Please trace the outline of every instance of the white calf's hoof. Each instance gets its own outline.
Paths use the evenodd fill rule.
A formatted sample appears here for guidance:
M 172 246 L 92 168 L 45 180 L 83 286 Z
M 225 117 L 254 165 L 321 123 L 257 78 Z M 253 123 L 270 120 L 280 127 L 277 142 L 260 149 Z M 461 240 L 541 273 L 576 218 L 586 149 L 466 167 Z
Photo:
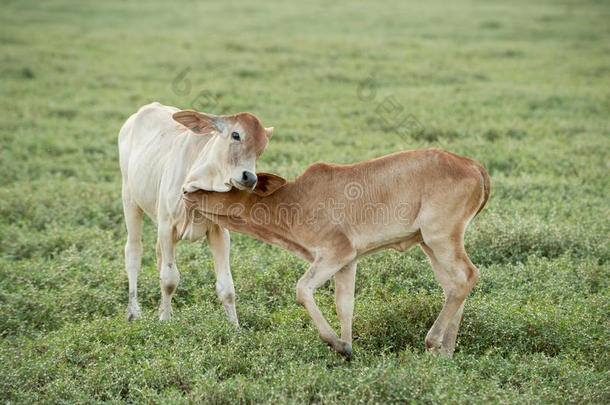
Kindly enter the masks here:
M 171 308 L 160 308 L 159 311 L 159 320 L 162 321 L 166 321 L 171 320 L 173 316 L 173 312 Z
M 137 305 L 135 306 L 128 306 L 126 313 L 126 321 L 129 321 L 128 322 L 142 318 L 142 314 L 140 309 Z

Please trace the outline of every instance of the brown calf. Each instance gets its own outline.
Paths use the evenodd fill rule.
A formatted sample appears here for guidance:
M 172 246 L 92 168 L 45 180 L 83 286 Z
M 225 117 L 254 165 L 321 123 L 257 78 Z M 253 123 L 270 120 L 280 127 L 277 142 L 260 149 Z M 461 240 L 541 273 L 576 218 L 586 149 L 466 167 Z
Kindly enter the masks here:
M 310 262 L 311 266 L 297 284 L 297 302 L 305 307 L 323 340 L 345 356 L 351 356 L 352 324 L 356 262 L 359 257 L 390 248 L 403 252 L 418 243 L 429 258 L 436 277 L 444 290 L 445 300 L 443 308 L 424 340 L 428 350 L 452 356 L 466 298 L 479 276 L 479 272 L 469 259 L 464 248 L 464 234 L 467 224 L 485 206 L 490 190 L 489 176 L 483 166 L 471 159 L 435 149 L 400 152 L 360 163 L 348 165 L 315 163 L 293 181 L 272 174 L 258 173 L 258 185 L 251 191 L 235 189 L 224 193 L 201 191 L 185 194 L 184 201 L 192 215 L 200 215 L 202 220 L 210 220 L 233 231 L 248 234 L 267 242 L 285 248 Z M 314 290 L 335 275 L 335 303 L 341 326 L 341 338 L 328 324 L 314 301 Z

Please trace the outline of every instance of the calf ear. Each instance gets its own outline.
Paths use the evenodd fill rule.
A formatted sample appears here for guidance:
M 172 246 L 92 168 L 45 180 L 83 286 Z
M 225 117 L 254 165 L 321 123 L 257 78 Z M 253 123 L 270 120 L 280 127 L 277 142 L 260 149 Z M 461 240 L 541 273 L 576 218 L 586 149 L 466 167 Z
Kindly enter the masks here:
M 190 129 L 192 131 L 200 134 L 213 132 L 215 131 L 222 132 L 224 122 L 223 118 L 215 115 L 199 112 L 192 110 L 182 110 L 173 114 L 173 119 Z
M 266 127 L 265 130 L 265 132 L 268 140 L 269 139 L 272 137 L 274 129 L 274 127 Z
M 276 191 L 287 183 L 286 179 L 280 176 L 274 174 L 268 173 L 257 173 L 257 183 L 253 191 L 256 194 L 262 197 L 268 196 Z

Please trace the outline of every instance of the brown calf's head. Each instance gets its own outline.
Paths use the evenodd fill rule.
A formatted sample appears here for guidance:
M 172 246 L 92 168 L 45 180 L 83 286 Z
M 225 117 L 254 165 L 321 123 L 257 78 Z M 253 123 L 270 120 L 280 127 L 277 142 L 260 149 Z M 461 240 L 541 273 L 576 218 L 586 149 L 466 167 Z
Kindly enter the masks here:
M 212 138 L 208 141 L 200 152 L 195 162 L 189 170 L 183 188 L 183 192 L 188 193 L 198 190 L 227 191 L 234 187 L 240 189 L 251 189 L 257 184 L 257 177 L 255 173 L 255 163 L 266 147 L 269 139 L 273 132 L 273 127 L 265 128 L 257 117 L 249 113 L 242 113 L 220 116 L 189 110 L 183 110 L 173 114 L 173 119 L 185 126 L 197 134 L 211 134 Z
M 183 199 L 186 206 L 189 211 L 195 211 L 211 219 L 207 214 L 226 216 L 243 216 L 251 207 L 254 203 L 266 203 L 265 198 L 269 196 L 284 186 L 288 182 L 283 177 L 269 173 L 257 173 L 258 180 L 255 186 L 252 190 L 242 190 L 234 189 L 227 192 L 218 192 L 198 190 L 194 192 L 185 193 Z M 255 195 L 262 198 L 252 197 Z
M 280 176 L 270 173 L 264 173 L 260 172 L 262 173 L 257 173 L 258 181 L 252 192 L 256 194 L 261 197 L 265 197 L 270 195 L 282 187 L 287 183 L 286 179 Z

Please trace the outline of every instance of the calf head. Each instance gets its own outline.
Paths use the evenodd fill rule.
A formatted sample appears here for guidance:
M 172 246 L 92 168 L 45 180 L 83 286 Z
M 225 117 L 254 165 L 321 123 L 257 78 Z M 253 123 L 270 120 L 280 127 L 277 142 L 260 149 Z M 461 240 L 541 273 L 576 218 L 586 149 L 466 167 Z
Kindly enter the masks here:
M 194 133 L 204 135 L 208 134 L 212 136 L 202 149 L 187 174 L 186 180 L 182 188 L 183 193 L 188 193 L 198 190 L 218 191 L 222 192 L 227 191 L 234 187 L 241 190 L 254 188 L 257 182 L 257 177 L 255 173 L 255 163 L 266 147 L 273 131 L 273 127 L 265 128 L 257 117 L 249 113 L 242 113 L 220 116 L 189 110 L 183 110 L 173 114 L 173 119 L 190 129 Z
M 209 220 L 219 219 L 218 216 L 228 219 L 235 217 L 240 217 L 243 219 L 250 219 L 251 209 L 254 204 L 267 204 L 269 209 L 273 209 L 273 203 L 269 204 L 269 202 L 266 198 L 284 186 L 287 182 L 283 177 L 269 173 L 257 173 L 257 182 L 253 188 L 248 190 L 234 189 L 227 192 L 218 192 L 199 190 L 192 192 L 184 193 L 183 200 L 188 211 L 196 215 L 201 215 Z

